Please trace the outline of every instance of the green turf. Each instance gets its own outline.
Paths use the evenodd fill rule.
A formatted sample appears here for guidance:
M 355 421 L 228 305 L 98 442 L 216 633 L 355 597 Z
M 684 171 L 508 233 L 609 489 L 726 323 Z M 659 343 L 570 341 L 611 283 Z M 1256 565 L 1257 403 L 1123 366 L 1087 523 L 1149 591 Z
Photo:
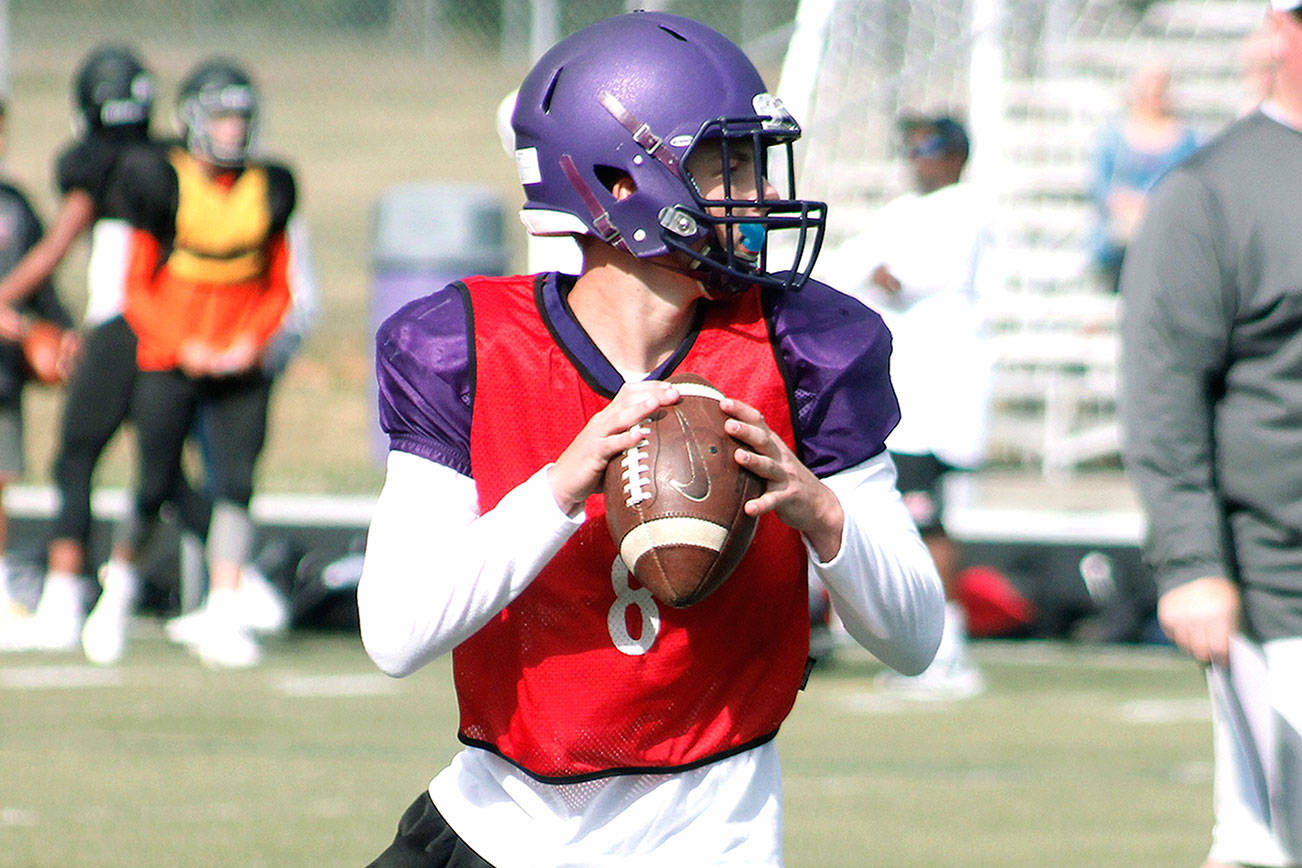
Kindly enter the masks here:
M 157 623 L 146 622 L 122 666 L 104 671 L 58 656 L 0 655 L 0 866 L 324 866 L 364 864 L 385 845 L 402 810 L 455 750 L 455 707 L 446 660 L 408 679 L 392 682 L 373 669 L 354 636 L 302 634 L 269 645 L 265 665 L 247 672 L 211 673 L 162 639 Z M 991 685 L 986 695 L 960 703 L 900 702 L 873 690 L 874 663 L 861 653 L 842 654 L 840 665 L 817 671 L 779 738 L 787 790 L 786 849 L 788 866 L 1011 866 L 1194 865 L 1203 857 L 1210 820 L 1210 727 L 1201 679 L 1192 664 L 1158 650 L 979 642 L 975 652 Z

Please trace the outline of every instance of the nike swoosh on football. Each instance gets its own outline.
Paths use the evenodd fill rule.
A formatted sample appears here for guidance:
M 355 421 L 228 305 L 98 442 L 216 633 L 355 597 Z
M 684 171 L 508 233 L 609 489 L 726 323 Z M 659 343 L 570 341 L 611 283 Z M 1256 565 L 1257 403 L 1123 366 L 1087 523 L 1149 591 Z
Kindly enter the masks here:
M 670 480 L 669 484 L 682 495 L 693 502 L 702 502 L 709 497 L 711 486 L 709 475 L 694 437 L 691 432 L 681 411 L 675 408 L 674 412 L 684 434 L 691 476 L 686 482 L 678 480 Z

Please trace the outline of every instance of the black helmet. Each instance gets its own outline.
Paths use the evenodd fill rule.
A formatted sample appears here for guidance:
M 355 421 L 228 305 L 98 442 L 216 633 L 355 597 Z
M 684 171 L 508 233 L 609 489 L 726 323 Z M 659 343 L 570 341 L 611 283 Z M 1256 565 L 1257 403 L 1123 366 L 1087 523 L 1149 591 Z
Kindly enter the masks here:
M 85 58 L 75 76 L 74 97 L 79 124 L 85 131 L 110 130 L 126 130 L 144 133 L 148 127 L 154 92 L 153 77 L 130 48 L 106 44 L 96 49 Z
M 221 58 L 204 62 L 189 74 L 181 85 L 178 95 L 178 114 L 188 149 L 217 165 L 235 167 L 243 165 L 252 147 L 256 132 L 259 98 L 251 79 L 236 63 Z M 246 118 L 245 138 L 238 146 L 222 146 L 213 142 L 208 125 L 213 117 L 225 114 L 240 114 Z

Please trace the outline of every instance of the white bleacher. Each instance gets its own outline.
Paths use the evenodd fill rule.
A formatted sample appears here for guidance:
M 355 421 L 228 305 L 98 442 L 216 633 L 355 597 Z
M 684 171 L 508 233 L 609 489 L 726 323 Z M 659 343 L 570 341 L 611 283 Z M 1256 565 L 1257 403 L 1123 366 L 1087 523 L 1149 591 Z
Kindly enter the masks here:
M 1048 61 L 1036 76 L 1006 83 L 998 193 L 1000 197 L 993 258 L 1004 291 L 988 303 L 987 317 L 996 359 L 994 408 L 990 451 L 993 460 L 1037 466 L 1050 478 L 1067 474 L 1089 462 L 1116 458 L 1120 449 L 1116 413 L 1116 298 L 1096 285 L 1089 272 L 1085 245 L 1094 218 L 1088 194 L 1094 142 L 1103 123 L 1119 114 L 1125 85 L 1135 68 L 1159 56 L 1173 66 L 1173 97 L 1181 115 L 1206 135 L 1220 128 L 1242 110 L 1244 97 L 1237 66 L 1242 38 L 1262 22 L 1264 11 L 1259 0 L 1153 2 L 1124 33 L 1074 33 L 1046 48 Z

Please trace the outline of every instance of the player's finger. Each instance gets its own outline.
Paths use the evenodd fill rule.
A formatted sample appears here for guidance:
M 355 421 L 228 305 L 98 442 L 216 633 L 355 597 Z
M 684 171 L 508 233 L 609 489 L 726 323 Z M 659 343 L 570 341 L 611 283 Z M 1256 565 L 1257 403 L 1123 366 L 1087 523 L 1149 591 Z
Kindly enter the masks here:
M 768 430 L 768 426 L 759 410 L 737 399 L 725 397 L 720 401 L 720 408 L 725 414 L 748 424 Z
M 648 433 L 647 429 L 635 423 L 630 428 L 616 432 L 603 439 L 602 458 L 607 461 L 635 446 L 646 438 Z
M 1168 635 L 1175 646 L 1185 653 L 1196 659 L 1200 659 L 1196 646 L 1190 634 L 1187 630 L 1179 629 L 1167 631 Z
M 778 512 L 779 515 L 796 500 L 797 494 L 791 487 L 781 484 L 769 486 L 764 493 L 746 503 L 743 508 L 747 515 L 756 516 L 771 512 Z
M 605 418 L 609 425 L 610 431 L 626 431 L 661 407 L 671 405 L 679 400 L 677 390 L 666 384 L 652 385 L 648 383 L 646 388 L 630 389 L 627 393 L 622 389 L 605 411 Z
M 776 509 L 780 501 L 778 497 L 770 492 L 764 494 L 748 501 L 743 506 L 744 511 L 747 515 L 752 517 L 759 516 Z
M 780 463 L 772 458 L 754 451 L 738 448 L 734 453 L 734 460 L 740 465 L 760 477 L 772 481 L 783 478 L 784 474 Z
M 1213 658 L 1213 648 L 1214 642 L 1207 625 L 1203 623 L 1196 623 L 1186 632 L 1190 655 L 1202 663 L 1209 663 Z
M 1175 646 L 1186 653 L 1197 658 L 1190 631 L 1186 622 L 1182 619 L 1174 616 L 1164 610 L 1159 617 L 1159 624 Z
M 666 381 L 654 380 L 643 380 L 639 381 L 626 382 L 617 392 L 615 397 L 616 401 L 623 397 L 636 397 L 642 395 L 677 395 L 677 389 L 673 384 Z
M 767 427 L 743 422 L 736 418 L 726 420 L 724 426 L 725 432 L 745 445 L 750 447 L 752 451 L 771 458 L 777 456 L 779 452 L 775 437 Z

